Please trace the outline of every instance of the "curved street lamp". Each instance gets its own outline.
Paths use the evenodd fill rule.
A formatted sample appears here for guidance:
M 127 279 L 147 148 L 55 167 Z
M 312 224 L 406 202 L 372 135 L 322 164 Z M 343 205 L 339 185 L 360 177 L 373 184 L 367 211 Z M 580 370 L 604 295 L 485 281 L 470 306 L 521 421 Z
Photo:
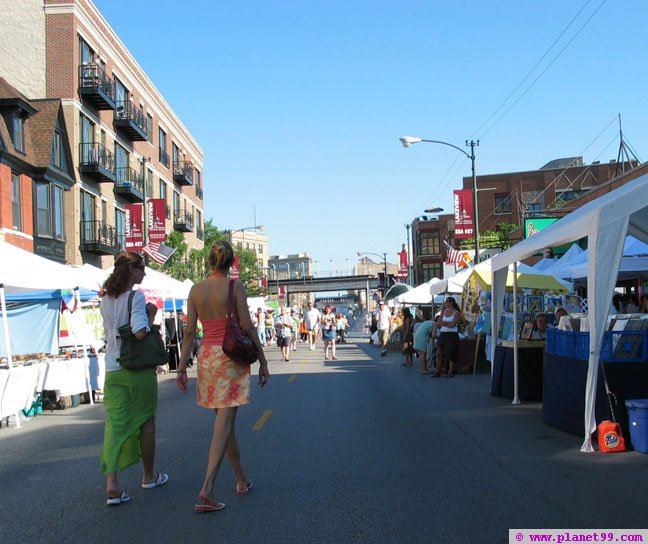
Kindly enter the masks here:
M 399 139 L 404 148 L 408 148 L 417 143 L 423 142 L 440 144 L 454 148 L 471 160 L 472 180 L 473 206 L 474 223 L 473 228 L 475 251 L 475 257 L 474 264 L 479 263 L 479 256 L 480 252 L 479 241 L 478 206 L 476 178 L 475 163 L 475 147 L 479 145 L 479 140 L 466 140 L 466 146 L 469 146 L 471 150 L 470 154 L 463 149 L 453 144 L 443 141 L 425 139 L 411 136 L 404 136 Z
M 360 252 L 358 251 L 356 256 L 360 257 L 364 255 L 373 255 L 383 259 L 384 263 L 384 274 L 383 297 L 387 290 L 388 276 L 387 274 L 388 272 L 387 265 L 387 255 L 385 251 L 381 254 L 369 252 Z

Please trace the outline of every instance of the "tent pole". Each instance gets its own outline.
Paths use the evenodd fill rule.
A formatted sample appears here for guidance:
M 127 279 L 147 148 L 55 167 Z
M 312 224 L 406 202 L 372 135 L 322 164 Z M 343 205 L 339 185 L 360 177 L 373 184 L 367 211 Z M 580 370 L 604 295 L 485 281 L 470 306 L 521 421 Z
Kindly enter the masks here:
M 2 313 L 3 328 L 7 358 L 10 375 L 13 365 L 13 361 L 11 351 L 9 332 L 8 319 L 4 284 L 0 284 L 0 302 Z M 16 424 L 16 428 L 20 428 L 21 426 L 19 411 L 15 413 Z M 8 378 L 5 388 L 2 393 L 2 397 L 4 397 L 5 392 L 10 380 Z
M 514 372 L 514 397 L 511 404 L 516 405 L 520 404 L 518 382 L 519 371 L 518 363 L 519 365 L 518 354 L 518 322 L 517 318 L 518 314 L 517 293 L 517 261 L 513 263 L 513 334 L 514 332 L 513 338 Z
M 77 346 L 77 345 L 81 345 L 83 353 L 83 357 L 85 362 L 85 377 L 88 396 L 90 405 L 94 404 L 93 399 L 91 382 L 90 377 L 90 363 L 88 355 L 86 343 L 84 338 L 81 339 L 81 344 L 78 344 L 79 338 L 75 330 L 74 334 L 75 340 L 75 351 Z M 80 294 L 79 288 L 75 287 L 74 291 L 75 303 L 75 307 L 76 311 L 80 311 L 81 307 Z M 72 317 L 72 312 L 68 311 L 69 317 Z M 77 319 L 75 316 L 74 318 L 75 322 Z M 69 319 L 70 323 L 73 319 Z M 76 330 L 76 322 L 75 324 L 75 328 Z

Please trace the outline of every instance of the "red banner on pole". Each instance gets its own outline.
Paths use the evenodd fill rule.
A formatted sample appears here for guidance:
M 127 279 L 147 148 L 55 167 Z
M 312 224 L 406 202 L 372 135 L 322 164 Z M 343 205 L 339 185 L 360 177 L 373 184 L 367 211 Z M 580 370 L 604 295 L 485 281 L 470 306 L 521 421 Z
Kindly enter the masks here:
M 472 194 L 471 189 L 453 190 L 454 200 L 454 207 L 455 239 L 473 238 L 474 234 L 474 212 Z
M 125 246 L 127 251 L 143 251 L 143 233 L 142 204 L 127 204 L 125 207 Z
M 397 253 L 399 260 L 399 265 L 398 272 L 396 276 L 399 280 L 407 280 L 408 276 L 408 257 L 407 250 L 403 249 L 402 251 Z
M 230 269 L 230 278 L 233 279 L 240 279 L 239 264 L 239 260 L 238 256 L 234 256 L 234 259 L 232 265 Z
M 163 242 L 166 240 L 165 219 L 165 199 L 149 199 L 147 208 L 148 222 L 148 232 L 149 242 Z

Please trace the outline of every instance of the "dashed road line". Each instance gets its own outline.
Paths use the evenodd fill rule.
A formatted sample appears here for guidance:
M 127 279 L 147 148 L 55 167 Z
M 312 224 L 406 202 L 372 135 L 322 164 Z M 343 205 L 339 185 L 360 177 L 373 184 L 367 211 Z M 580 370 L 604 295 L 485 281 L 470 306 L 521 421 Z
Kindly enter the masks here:
M 269 410 L 265 410 L 265 411 L 257 421 L 253 427 L 253 431 L 260 431 L 263 427 L 272 414 L 272 410 L 267 409 Z

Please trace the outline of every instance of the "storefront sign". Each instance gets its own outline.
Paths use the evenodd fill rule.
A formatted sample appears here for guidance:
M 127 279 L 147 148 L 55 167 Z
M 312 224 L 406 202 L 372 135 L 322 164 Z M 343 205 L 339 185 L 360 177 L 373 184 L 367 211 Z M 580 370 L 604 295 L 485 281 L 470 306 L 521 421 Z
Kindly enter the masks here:
M 455 230 L 454 239 L 461 239 L 472 238 L 474 235 L 474 212 L 472 192 L 470 189 L 453 190 L 454 200 L 454 216 Z
M 127 251 L 143 251 L 143 231 L 142 208 L 142 204 L 127 204 L 125 207 L 125 246 Z
M 528 238 L 539 232 L 544 229 L 558 220 L 558 218 L 533 218 L 529 219 L 525 219 L 525 238 Z
M 162 242 L 166 241 L 165 220 L 165 199 L 149 199 L 147 208 L 148 222 L 148 237 L 150 242 Z

